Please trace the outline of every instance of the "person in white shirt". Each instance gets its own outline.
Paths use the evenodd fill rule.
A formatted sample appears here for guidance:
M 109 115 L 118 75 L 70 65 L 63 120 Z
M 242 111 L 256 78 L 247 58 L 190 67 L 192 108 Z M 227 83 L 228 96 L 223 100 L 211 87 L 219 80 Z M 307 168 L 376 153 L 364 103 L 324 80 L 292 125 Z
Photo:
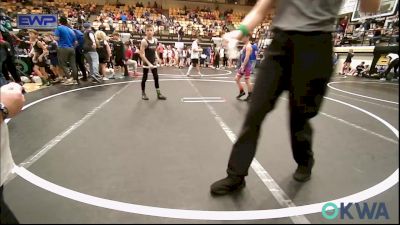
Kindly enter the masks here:
M 190 65 L 188 70 L 186 74 L 186 76 L 190 76 L 190 73 L 193 67 L 196 67 L 199 75 L 202 77 L 203 75 L 200 71 L 200 66 L 199 61 L 200 53 L 202 52 L 202 48 L 199 47 L 198 44 L 199 41 L 197 37 L 193 42 L 192 45 L 191 50 L 191 65 Z
M 4 200 L 3 192 L 5 184 L 7 183 L 10 176 L 15 165 L 10 148 L 8 128 L 5 119 L 14 117 L 16 115 L 21 111 L 25 101 L 24 94 L 23 96 L 22 91 L 23 87 L 16 83 L 9 83 L 9 84 L 2 86 L 0 90 L 0 138 L 1 164 L 0 162 L 1 168 L 0 199 L 0 218 L 1 224 L 18 224 L 19 222 Z
M 223 62 L 222 66 L 225 67 L 225 60 L 224 62 L 225 58 L 225 54 L 224 56 L 225 50 L 222 46 L 219 51 L 220 59 L 224 60 L 223 61 Z
M 394 78 L 398 78 L 398 74 L 399 60 L 399 55 L 394 53 L 390 53 L 385 57 L 389 59 L 389 64 L 387 69 L 381 75 L 381 80 L 388 80 L 388 76 L 387 76 L 392 69 L 393 67 L 394 69 L 394 74 L 395 72 Z

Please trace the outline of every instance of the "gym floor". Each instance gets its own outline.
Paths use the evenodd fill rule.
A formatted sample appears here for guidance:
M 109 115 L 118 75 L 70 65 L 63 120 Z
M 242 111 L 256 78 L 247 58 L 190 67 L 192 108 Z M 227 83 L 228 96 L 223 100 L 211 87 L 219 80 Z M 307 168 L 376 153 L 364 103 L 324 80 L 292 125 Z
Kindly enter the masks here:
M 345 78 L 333 77 L 319 115 L 313 119 L 315 164 L 311 181 L 299 183 L 291 178 L 296 166 L 292 157 L 289 138 L 287 92 L 282 95 L 273 112 L 269 114 L 263 124 L 256 157 L 249 172 L 245 188 L 231 195 L 216 197 L 210 194 L 209 187 L 213 182 L 226 176 L 226 167 L 231 148 L 242 125 L 248 104 L 235 98 L 238 93 L 233 71 L 203 68 L 204 77 L 184 76 L 187 69 L 159 68 L 161 92 L 169 99 L 165 101 L 157 100 L 151 74 L 146 85 L 146 92 L 150 101 L 141 100 L 140 78 L 129 78 L 111 81 L 96 85 L 83 83 L 79 86 L 66 86 L 58 85 L 29 93 L 24 111 L 9 123 L 11 149 L 16 165 L 15 174 L 4 187 L 5 200 L 21 223 L 350 223 L 399 223 L 398 157 L 399 87 L 397 82 L 385 82 L 351 77 Z M 366 202 L 370 209 L 375 202 L 389 217 L 380 216 L 375 219 L 361 218 L 354 205 L 348 210 L 354 218 L 338 216 L 331 221 L 322 216 L 322 206 L 328 202 L 335 202 L 338 207 L 341 202 Z

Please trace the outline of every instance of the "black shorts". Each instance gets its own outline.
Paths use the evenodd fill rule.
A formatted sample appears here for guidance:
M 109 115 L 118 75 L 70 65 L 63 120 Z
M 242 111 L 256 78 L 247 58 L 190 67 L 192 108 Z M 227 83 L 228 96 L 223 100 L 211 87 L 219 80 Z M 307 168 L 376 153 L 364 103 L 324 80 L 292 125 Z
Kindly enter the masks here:
M 58 58 L 56 57 L 50 57 L 50 62 L 52 66 L 58 66 L 59 65 Z
M 123 59 L 115 59 L 115 66 L 125 66 L 125 63 Z
M 198 65 L 197 64 L 199 63 L 199 60 L 197 59 L 191 59 L 191 62 L 194 67 Z
M 33 64 L 37 66 L 40 67 L 46 67 L 47 63 L 46 65 L 46 61 L 41 61 L 43 62 L 37 62 Z
M 99 58 L 99 63 L 105 64 L 109 61 L 108 60 L 107 58 Z

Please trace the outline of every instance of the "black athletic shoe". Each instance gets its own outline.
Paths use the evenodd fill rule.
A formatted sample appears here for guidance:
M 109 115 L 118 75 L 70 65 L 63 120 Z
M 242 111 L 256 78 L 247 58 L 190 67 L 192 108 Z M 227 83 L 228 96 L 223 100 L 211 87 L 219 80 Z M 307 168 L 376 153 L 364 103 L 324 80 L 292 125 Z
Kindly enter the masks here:
M 308 165 L 309 166 L 299 165 L 298 166 L 294 174 L 293 173 L 293 177 L 296 181 L 301 182 L 305 182 L 311 179 L 311 174 L 312 168 L 314 164 L 314 159 L 311 159 L 308 164 Z
M 160 100 L 166 100 L 167 98 L 160 93 L 160 94 L 157 95 L 157 98 Z
M 245 181 L 244 177 L 243 177 L 228 175 L 227 177 L 218 181 L 217 181 L 211 185 L 211 189 L 210 190 L 212 194 L 217 195 L 222 195 L 229 194 L 242 188 L 245 187 Z
M 145 93 L 142 94 L 142 99 L 145 100 L 149 100 L 149 99 Z
M 245 93 L 244 91 L 243 91 L 242 90 L 236 98 L 239 99 L 246 94 Z

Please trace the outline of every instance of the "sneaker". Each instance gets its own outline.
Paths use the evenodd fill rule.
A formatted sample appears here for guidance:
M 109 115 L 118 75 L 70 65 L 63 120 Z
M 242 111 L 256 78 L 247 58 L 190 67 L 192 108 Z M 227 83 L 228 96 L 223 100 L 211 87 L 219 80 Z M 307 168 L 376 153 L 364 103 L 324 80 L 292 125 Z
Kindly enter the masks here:
M 218 195 L 222 195 L 229 194 L 242 188 L 245 187 L 245 181 L 244 177 L 243 177 L 228 175 L 227 177 L 218 181 L 217 181 L 211 185 L 211 189 L 210 190 L 212 194 Z
M 106 77 L 103 77 L 102 80 L 104 81 L 108 81 L 110 79 Z
M 60 81 L 62 80 L 58 77 L 57 77 L 51 82 L 54 84 L 62 82 Z
M 80 78 L 81 81 L 87 81 L 87 78 L 85 77 Z
M 385 78 L 380 78 L 381 81 L 385 81 L 387 79 Z
M 239 99 L 246 94 L 245 93 L 244 91 L 243 91 L 242 90 L 236 98 Z
M 102 79 L 101 77 L 95 75 L 91 75 L 91 77 L 93 80 L 99 82 L 97 83 L 101 83 Z
M 43 83 L 39 85 L 40 87 L 47 86 L 51 86 L 51 85 L 50 81 L 46 80 L 42 82 Z
M 311 159 L 308 164 L 309 164 L 308 166 L 300 165 L 299 164 L 294 174 L 293 173 L 293 177 L 296 181 L 301 182 L 305 182 L 311 179 L 311 174 L 312 168 L 314 164 L 314 159 Z
M 68 78 L 70 79 L 67 79 L 63 82 L 61 83 L 64 85 L 72 85 L 73 83 L 73 78 Z
M 245 100 L 244 98 L 244 101 L 251 102 L 251 95 L 249 94 Z
M 157 98 L 160 100 L 166 100 L 167 98 L 160 93 L 160 94 L 157 95 Z
M 72 80 L 68 80 L 63 83 L 61 84 L 64 85 L 73 85 L 74 83 L 74 81 Z
M 200 77 L 203 77 L 203 74 L 201 73 L 199 73 Z
M 149 99 L 145 93 L 143 93 L 142 96 L 142 100 L 149 100 Z

